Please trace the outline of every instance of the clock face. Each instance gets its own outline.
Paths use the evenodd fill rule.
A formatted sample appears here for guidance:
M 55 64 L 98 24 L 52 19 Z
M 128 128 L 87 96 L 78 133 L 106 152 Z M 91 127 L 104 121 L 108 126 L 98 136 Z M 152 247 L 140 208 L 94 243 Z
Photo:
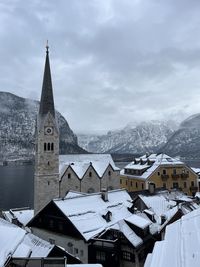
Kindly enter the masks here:
M 45 134 L 48 135 L 52 135 L 53 133 L 53 128 L 51 127 L 45 127 Z

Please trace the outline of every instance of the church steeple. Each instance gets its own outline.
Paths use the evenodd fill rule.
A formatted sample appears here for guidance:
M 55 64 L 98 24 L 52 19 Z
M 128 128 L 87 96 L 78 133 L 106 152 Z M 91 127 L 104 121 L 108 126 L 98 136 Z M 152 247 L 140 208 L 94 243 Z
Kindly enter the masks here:
M 43 80 L 42 90 L 40 103 L 39 114 L 41 117 L 45 115 L 46 115 L 49 111 L 54 118 L 55 118 L 55 112 L 53 94 L 53 90 L 52 85 L 51 74 L 49 58 L 49 49 L 48 42 L 47 40 L 46 51 L 46 57 L 44 73 Z

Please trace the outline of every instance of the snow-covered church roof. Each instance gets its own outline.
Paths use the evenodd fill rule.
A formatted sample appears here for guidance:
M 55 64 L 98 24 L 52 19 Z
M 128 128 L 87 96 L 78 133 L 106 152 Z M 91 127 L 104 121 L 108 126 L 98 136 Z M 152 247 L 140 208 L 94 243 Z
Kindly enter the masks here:
M 102 177 L 109 165 L 113 168 L 113 170 L 119 171 L 120 169 L 116 167 L 114 162 L 110 154 L 71 154 L 69 155 L 60 155 L 59 158 L 59 168 L 60 178 L 62 177 L 64 173 L 67 169 L 70 166 L 80 179 L 82 179 L 88 168 L 91 166 L 94 168 L 97 173 L 99 177 Z

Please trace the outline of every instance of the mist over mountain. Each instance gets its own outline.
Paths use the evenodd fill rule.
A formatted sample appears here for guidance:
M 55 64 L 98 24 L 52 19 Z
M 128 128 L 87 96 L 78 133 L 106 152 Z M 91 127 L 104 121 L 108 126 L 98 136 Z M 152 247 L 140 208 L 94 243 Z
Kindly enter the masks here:
M 35 148 L 34 141 L 35 143 L 35 126 L 37 114 L 39 106 L 39 102 L 29 99 L 22 98 L 10 93 L 4 92 L 0 92 L 0 119 L 1 123 L 0 132 L 0 160 L 9 160 L 22 158 L 27 159 L 33 159 Z M 70 128 L 67 122 L 63 116 L 57 111 L 60 134 L 60 153 L 64 154 L 69 153 L 84 153 L 85 151 L 78 146 L 77 141 L 77 137 Z
M 79 145 L 85 149 L 90 152 L 107 153 L 127 153 L 140 154 L 148 152 L 151 153 L 159 150 L 164 146 L 175 131 L 177 127 L 176 123 L 172 121 L 151 121 L 147 122 L 142 122 L 138 124 L 130 123 L 124 128 L 119 130 L 111 131 L 104 135 L 94 135 L 78 134 L 78 141 Z
M 185 120 L 181 123 L 179 128 L 169 139 L 165 145 L 162 149 L 168 154 L 172 156 L 179 156 L 184 158 L 193 159 L 199 159 L 200 157 L 200 113 L 191 116 Z

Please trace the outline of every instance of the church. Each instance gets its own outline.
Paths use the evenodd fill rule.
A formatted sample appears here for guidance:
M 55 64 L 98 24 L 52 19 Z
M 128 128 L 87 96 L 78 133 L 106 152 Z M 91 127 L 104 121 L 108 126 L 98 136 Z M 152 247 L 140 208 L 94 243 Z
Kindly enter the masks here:
M 59 126 L 57 121 L 54 103 L 53 91 L 50 66 L 49 53 L 49 48 L 47 44 L 46 51 L 46 56 L 40 105 L 36 125 L 36 145 L 35 164 L 34 187 L 34 209 L 36 213 L 50 201 L 55 198 L 60 197 L 64 198 L 67 192 L 71 190 L 87 193 L 100 192 L 98 191 L 117 189 L 120 187 L 119 182 L 119 173 L 120 169 L 116 167 L 110 154 L 89 154 L 67 155 L 59 155 Z

